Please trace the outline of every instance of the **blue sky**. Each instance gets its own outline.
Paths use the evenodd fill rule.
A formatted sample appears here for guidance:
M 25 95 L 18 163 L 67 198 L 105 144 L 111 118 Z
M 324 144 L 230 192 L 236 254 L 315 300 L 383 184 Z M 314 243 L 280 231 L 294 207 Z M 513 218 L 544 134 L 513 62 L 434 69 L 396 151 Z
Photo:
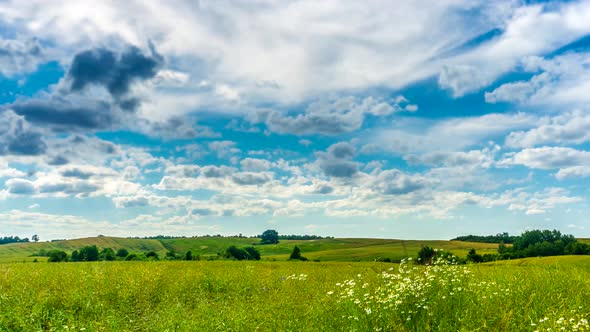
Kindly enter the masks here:
M 377 1 L 197 1 L 55 2 L 33 1 L 0 1 L 0 236 L 38 234 L 43 239 L 107 235 L 119 236 L 233 234 L 255 235 L 270 227 L 284 233 L 358 237 L 445 239 L 467 234 L 517 233 L 532 228 L 553 228 L 582 237 L 590 237 L 590 109 L 590 1 L 417 1 L 384 3 Z

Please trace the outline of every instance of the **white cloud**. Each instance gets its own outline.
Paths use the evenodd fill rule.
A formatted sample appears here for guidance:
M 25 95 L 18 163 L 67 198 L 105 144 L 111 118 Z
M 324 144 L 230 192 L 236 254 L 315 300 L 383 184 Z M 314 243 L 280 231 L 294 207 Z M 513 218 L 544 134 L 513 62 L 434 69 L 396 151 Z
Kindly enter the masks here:
M 371 144 L 360 152 L 369 152 L 373 150 L 380 150 L 391 151 L 402 154 L 412 154 L 436 151 L 454 151 L 478 145 L 486 145 L 487 141 L 512 130 L 533 127 L 539 119 L 534 116 L 522 113 L 514 114 L 489 114 L 476 117 L 454 118 L 437 121 L 418 119 L 399 120 L 394 123 L 391 128 L 372 129 L 368 144 Z
M 510 133 L 506 139 L 506 145 L 510 147 L 530 147 L 547 144 L 581 144 L 590 141 L 590 131 L 587 129 L 590 128 L 590 113 L 586 111 L 574 111 L 557 115 L 550 118 L 542 124 L 537 127 L 527 131 L 519 131 Z

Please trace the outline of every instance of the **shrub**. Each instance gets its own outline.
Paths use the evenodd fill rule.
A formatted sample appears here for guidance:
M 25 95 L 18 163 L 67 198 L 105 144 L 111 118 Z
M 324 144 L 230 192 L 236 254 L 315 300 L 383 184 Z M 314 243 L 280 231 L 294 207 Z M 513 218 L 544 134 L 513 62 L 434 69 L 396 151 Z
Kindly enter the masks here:
M 251 246 L 249 247 L 245 247 L 244 249 L 247 253 L 249 257 L 248 259 L 251 260 L 260 260 L 261 258 L 260 252 L 255 248 Z
M 62 262 L 67 261 L 67 254 L 65 251 L 57 250 L 51 250 L 49 253 L 49 257 L 48 262 Z
M 128 256 L 129 254 L 128 250 L 124 249 L 126 248 L 122 248 L 117 250 L 116 255 L 118 257 L 124 258 Z

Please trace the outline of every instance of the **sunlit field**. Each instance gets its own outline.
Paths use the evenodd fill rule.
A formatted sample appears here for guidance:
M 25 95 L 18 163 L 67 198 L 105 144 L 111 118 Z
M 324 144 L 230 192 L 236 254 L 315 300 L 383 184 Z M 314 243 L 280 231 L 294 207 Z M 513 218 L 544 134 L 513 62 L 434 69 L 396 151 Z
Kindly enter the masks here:
M 56 263 L 34 263 L 0 264 L 0 331 L 421 331 L 588 331 L 590 315 L 590 256 L 563 256 L 498 262 L 493 264 L 416 266 L 410 260 L 401 264 L 366 262 L 292 262 L 212 261 Z

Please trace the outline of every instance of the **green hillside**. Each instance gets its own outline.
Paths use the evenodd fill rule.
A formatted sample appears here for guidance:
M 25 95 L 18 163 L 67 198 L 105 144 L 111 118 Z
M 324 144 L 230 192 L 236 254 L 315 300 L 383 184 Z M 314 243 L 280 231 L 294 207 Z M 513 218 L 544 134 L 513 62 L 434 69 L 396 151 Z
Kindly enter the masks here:
M 51 242 L 25 243 L 15 243 L 0 245 L 0 263 L 7 262 L 14 262 L 31 261 L 36 258 L 41 261 L 47 259 L 44 257 L 32 257 L 31 255 L 38 252 L 43 249 L 48 250 L 58 249 L 63 250 L 69 253 L 72 251 L 88 245 L 96 245 L 100 248 L 111 248 L 115 250 L 124 248 L 131 252 L 140 252 L 155 251 L 162 255 L 167 251 L 160 241 L 152 239 L 136 239 L 112 237 L 101 236 L 95 237 L 55 241 Z
M 460 256 L 465 256 L 470 248 L 475 248 L 480 254 L 495 253 L 497 249 L 497 244 L 478 243 L 455 241 L 432 240 L 428 241 L 412 240 L 349 238 L 337 238 L 310 240 L 281 240 L 279 244 L 271 245 L 257 245 L 259 239 L 243 238 L 187 238 L 185 239 L 166 239 L 161 241 L 165 246 L 179 252 L 185 252 L 189 250 L 196 254 L 206 257 L 224 251 L 229 245 L 244 246 L 255 244 L 264 259 L 287 259 L 294 246 L 298 246 L 301 250 L 302 254 L 309 259 L 318 259 L 322 261 L 370 261 L 380 258 L 389 258 L 393 260 L 398 260 L 410 256 L 415 256 L 422 246 L 428 246 L 451 251 Z
M 96 245 L 100 248 L 108 247 L 114 249 L 124 248 L 131 252 L 137 253 L 155 251 L 162 257 L 169 249 L 179 253 L 184 253 L 188 250 L 204 259 L 217 256 L 217 254 L 225 251 L 231 245 L 241 247 L 254 245 L 260 251 L 263 260 L 286 260 L 295 245 L 301 249 L 303 255 L 309 259 L 325 261 L 370 261 L 380 258 L 388 258 L 392 260 L 398 260 L 410 256 L 415 256 L 421 247 L 426 245 L 445 250 L 449 250 L 459 256 L 465 256 L 470 248 L 475 248 L 481 254 L 496 252 L 497 244 L 434 240 L 434 241 L 381 239 L 357 239 L 353 238 L 304 240 L 281 240 L 279 244 L 271 245 L 259 245 L 260 240 L 255 238 L 225 237 L 206 237 L 159 239 L 144 239 L 105 237 L 93 237 L 80 239 L 49 242 L 29 243 L 21 243 L 0 245 L 0 262 L 14 262 L 31 261 L 36 258 L 30 256 L 42 249 L 48 250 L 57 249 L 63 250 L 69 253 L 86 245 Z M 39 258 L 39 260 L 45 260 L 44 256 Z

